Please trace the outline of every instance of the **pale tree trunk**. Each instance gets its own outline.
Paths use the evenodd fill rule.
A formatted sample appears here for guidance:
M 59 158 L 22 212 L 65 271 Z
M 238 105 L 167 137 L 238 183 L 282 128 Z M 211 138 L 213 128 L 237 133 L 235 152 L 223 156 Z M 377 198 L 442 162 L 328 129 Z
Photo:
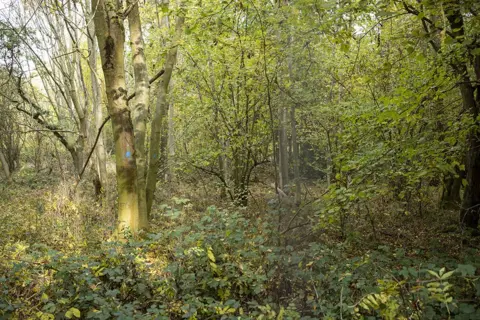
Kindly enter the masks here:
M 295 115 L 296 107 L 292 104 L 290 111 L 291 123 L 292 137 L 291 135 L 292 141 L 292 159 L 294 171 L 295 196 L 295 203 L 298 205 L 301 201 L 301 183 L 300 179 L 299 152 L 299 147 L 297 139 L 296 117 Z
M 116 171 L 118 198 L 118 231 L 121 232 L 124 228 L 128 228 L 133 232 L 146 227 L 140 223 L 138 204 L 137 176 L 133 127 L 127 104 L 127 91 L 125 87 L 124 52 L 125 36 L 123 26 L 123 22 L 118 14 L 122 9 L 115 0 L 92 0 L 92 8 L 96 8 L 94 20 L 96 33 L 101 56 L 102 65 L 105 81 L 105 87 L 108 103 L 108 110 L 112 120 L 112 128 L 115 145 Z
M 101 94 L 98 76 L 97 75 L 97 48 L 95 40 L 95 27 L 93 22 L 88 18 L 89 23 L 87 27 L 87 43 L 89 51 L 89 57 L 90 77 L 92 89 L 92 100 L 95 132 L 97 132 L 102 124 L 103 118 L 101 103 Z M 95 154 L 95 158 L 97 173 L 100 184 L 100 191 L 108 192 L 107 180 L 106 157 L 105 146 L 104 144 L 103 133 L 101 133 L 96 146 Z
M 22 40 L 29 54 L 35 57 L 33 61 L 37 70 L 43 70 L 39 75 L 47 93 L 47 97 L 51 103 L 51 108 L 60 124 L 65 120 L 65 107 L 76 124 L 80 134 L 76 144 L 70 142 L 67 136 L 58 131 L 61 127 L 49 121 L 48 117 L 43 117 L 44 111 L 36 96 L 35 90 L 31 91 L 32 99 L 24 91 L 19 81 L 17 90 L 22 100 L 31 106 L 34 110 L 27 111 L 20 106 L 15 107 L 20 111 L 30 116 L 39 124 L 53 133 L 71 154 L 76 174 L 80 172 L 83 162 L 83 147 L 85 143 L 88 122 L 85 113 L 85 107 L 80 104 L 81 97 L 76 89 L 77 82 L 82 83 L 76 77 L 80 78 L 79 61 L 80 54 L 77 47 L 78 39 L 78 30 L 72 30 L 72 25 L 77 25 L 78 14 L 74 14 L 73 3 L 69 1 L 62 10 L 62 14 L 54 13 L 44 7 L 38 7 L 37 15 L 31 16 L 31 21 L 45 47 L 49 48 L 49 52 L 44 51 L 40 48 L 33 48 L 27 39 Z M 61 22 L 69 20 L 69 23 Z M 49 92 L 55 92 L 54 96 Z M 25 66 L 30 69 L 29 64 Z
M 132 2 L 132 0 L 128 0 L 127 4 L 132 7 L 128 17 L 130 36 L 130 43 L 132 50 L 132 61 L 134 70 L 135 86 L 135 96 L 133 104 L 132 112 L 135 136 L 137 175 L 139 210 L 140 217 L 142 225 L 148 225 L 148 219 L 146 205 L 146 153 L 145 148 L 146 126 L 146 120 L 149 101 L 149 82 L 146 59 L 144 53 L 144 42 L 142 33 L 138 2 Z
M 166 121 L 168 88 L 176 60 L 178 48 L 177 48 L 179 40 L 183 31 L 184 16 L 180 16 L 176 19 L 175 34 L 172 48 L 168 51 L 165 62 L 164 73 L 159 80 L 157 98 L 157 103 L 152 124 L 150 140 L 149 166 L 147 175 L 146 194 L 147 212 L 150 216 L 157 180 L 157 174 L 160 168 L 161 164 L 165 159 L 164 154 L 165 150 L 161 150 L 161 143 L 162 137 L 165 137 L 166 130 L 167 125 Z
M 80 61 L 80 52 L 77 46 L 78 42 L 78 38 L 76 34 L 76 30 L 73 30 L 69 33 L 74 37 L 73 42 L 72 49 L 76 50 L 76 53 L 72 55 L 70 63 L 68 65 L 68 72 L 69 76 L 68 79 L 71 99 L 75 109 L 79 122 L 79 135 L 75 147 L 77 151 L 79 159 L 78 160 L 79 170 L 77 170 L 78 175 L 84 166 L 84 153 L 86 148 L 89 135 L 89 124 L 87 114 L 87 104 L 88 98 L 85 92 L 84 103 L 82 103 L 82 96 L 79 89 L 82 82 L 83 82 Z
M 80 55 L 78 48 L 78 35 L 76 30 L 73 30 L 67 22 L 69 20 L 76 25 L 76 15 L 72 14 L 71 4 L 69 2 L 63 15 L 55 15 L 55 20 L 46 18 L 57 42 L 59 51 L 58 64 L 65 89 L 64 97 L 66 101 L 67 106 L 72 106 L 75 114 L 79 133 L 78 137 L 73 147 L 76 153 L 74 166 L 75 165 L 77 175 L 79 175 L 83 167 L 84 157 L 84 152 L 88 135 L 88 120 L 86 114 L 86 107 L 81 102 L 81 97 L 78 88 L 82 80 L 75 81 L 83 75 L 81 75 L 79 63 Z M 70 37 L 63 37 L 65 29 Z
M 293 103 L 290 109 L 291 132 L 292 150 L 292 161 L 294 172 L 295 195 L 294 200 L 297 205 L 301 203 L 301 191 L 300 170 L 299 147 L 297 139 L 297 134 L 296 111 L 296 107 Z M 292 88 L 295 88 L 295 78 L 293 70 L 293 60 L 291 52 L 288 58 L 288 67 L 289 77 L 292 84 Z M 292 41 L 292 37 L 290 35 L 288 41 L 290 45 Z
M 286 129 L 287 121 L 287 109 L 281 105 L 279 115 L 279 174 L 280 172 L 279 179 L 279 187 L 283 192 L 286 185 L 288 185 L 288 171 L 289 166 L 288 161 L 288 142 Z
M 283 192 L 285 187 L 289 182 L 288 171 L 289 173 L 288 152 L 288 140 L 286 128 L 287 124 L 287 108 L 282 105 L 279 110 L 278 119 L 279 117 L 278 136 L 278 143 L 279 152 L 278 150 L 279 172 L 279 177 L 278 186 Z M 288 0 L 279 1 L 279 7 L 288 6 Z M 278 35 L 279 39 L 281 38 L 279 33 Z
M 51 31 L 54 36 L 58 46 L 58 53 L 59 57 L 56 60 L 56 64 L 60 72 L 60 82 L 54 81 L 57 90 L 63 84 L 63 90 L 61 96 L 65 99 L 65 103 L 76 123 L 78 128 L 79 134 L 75 144 L 70 146 L 75 154 L 73 157 L 76 174 L 79 175 L 83 167 L 84 157 L 84 152 L 88 135 L 88 120 L 86 115 L 87 107 L 81 103 L 81 96 L 77 88 L 83 80 L 80 79 L 81 75 L 80 68 L 80 54 L 77 46 L 78 42 L 78 35 L 76 30 L 72 30 L 70 25 L 65 21 L 69 20 L 76 25 L 76 15 L 72 13 L 72 9 L 69 3 L 66 7 L 66 12 L 62 15 L 54 15 L 55 19 L 50 19 L 46 16 Z M 69 37 L 64 37 L 64 29 L 68 31 Z M 53 66 L 53 74 L 56 70 Z M 57 102 L 61 105 L 61 99 Z
M 80 103 L 74 77 L 75 71 L 74 73 L 75 65 L 70 65 L 68 84 L 70 98 L 74 107 L 79 120 L 79 135 L 77 141 L 75 145 L 75 149 L 77 154 L 77 161 L 75 165 L 77 173 L 78 175 L 83 168 L 85 144 L 88 134 L 87 129 L 88 131 L 87 121 L 84 109 Z
M 4 172 L 7 179 L 8 180 L 12 179 L 11 178 L 11 176 L 9 168 L 8 163 L 2 151 L 0 149 L 0 161 L 2 165 L 3 169 Z
M 174 102 L 171 98 L 169 102 L 168 115 L 168 135 L 167 139 L 168 155 L 167 160 L 166 177 L 166 181 L 173 181 L 173 170 L 172 172 L 173 164 L 173 160 L 175 156 L 175 150 L 174 117 L 175 117 Z M 173 82 L 171 80 L 170 88 L 174 87 L 173 86 Z

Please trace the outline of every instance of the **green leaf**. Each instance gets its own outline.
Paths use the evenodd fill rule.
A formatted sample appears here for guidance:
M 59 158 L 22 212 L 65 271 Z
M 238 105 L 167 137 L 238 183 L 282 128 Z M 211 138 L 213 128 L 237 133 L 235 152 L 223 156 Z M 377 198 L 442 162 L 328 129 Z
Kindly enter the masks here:
M 474 55 L 479 56 L 480 54 L 480 48 L 476 48 L 472 50 L 471 49 L 471 53 Z
M 462 274 L 462 276 L 474 276 L 475 274 L 476 269 L 474 266 L 467 264 L 459 264 L 456 270 Z
M 73 316 L 77 318 L 80 318 L 81 314 L 80 310 L 76 308 L 72 307 L 65 313 L 65 317 L 69 319 L 73 318 L 71 317 Z
M 445 270 L 445 269 L 446 268 L 442 267 L 439 272 L 439 275 L 442 276 L 444 274 Z
M 451 272 L 444 273 L 441 277 L 442 280 L 448 279 L 455 271 L 449 271 Z
M 343 52 L 348 52 L 350 48 L 349 44 L 346 43 L 342 43 L 340 49 Z
M 427 270 L 428 273 L 437 278 L 440 278 L 439 274 L 431 270 Z

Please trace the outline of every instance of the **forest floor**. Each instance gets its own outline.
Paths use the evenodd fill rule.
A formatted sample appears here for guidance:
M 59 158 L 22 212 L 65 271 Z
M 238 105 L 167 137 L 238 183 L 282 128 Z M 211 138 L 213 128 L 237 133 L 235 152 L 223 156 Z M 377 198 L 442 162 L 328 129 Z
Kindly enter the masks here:
M 321 218 L 323 186 L 310 183 L 303 185 L 307 195 L 299 207 L 293 205 L 288 197 L 279 202 L 268 180 L 260 176 L 252 186 L 249 207 L 239 209 L 220 197 L 219 188 L 207 177 L 198 177 L 191 181 L 166 184 L 157 196 L 165 200 L 155 206 L 151 229 L 140 239 L 132 239 L 111 250 L 111 238 L 115 223 L 115 194 L 107 195 L 97 202 L 87 182 L 82 183 L 74 193 L 73 181 L 62 181 L 53 175 L 25 171 L 17 174 L 13 183 L 0 182 L 1 240 L 0 285 L 4 286 L 0 299 L 0 316 L 22 319 L 36 318 L 44 319 L 61 314 L 67 317 L 145 319 L 244 319 L 359 319 L 366 317 L 382 319 L 480 319 L 480 237 L 473 238 L 459 228 L 456 210 L 440 210 L 436 204 L 436 196 L 433 192 L 427 207 L 406 214 L 405 204 L 380 197 L 370 204 L 370 210 L 350 213 L 342 230 L 335 221 L 325 222 Z M 89 270 L 88 276 L 78 273 L 78 268 Z M 131 293 L 127 288 L 133 285 L 137 286 Z

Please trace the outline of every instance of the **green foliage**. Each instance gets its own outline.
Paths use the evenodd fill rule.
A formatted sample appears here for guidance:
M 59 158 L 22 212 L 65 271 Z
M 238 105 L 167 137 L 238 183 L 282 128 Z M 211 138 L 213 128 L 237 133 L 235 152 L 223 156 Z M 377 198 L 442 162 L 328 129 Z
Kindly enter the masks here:
M 174 3 L 141 2 L 146 54 L 151 75 L 163 67 L 166 53 L 175 44 L 180 48 L 168 103 L 176 109 L 168 130 L 175 146 L 169 146 L 169 184 L 174 185 L 187 176 L 196 186 L 174 197 L 165 190 L 172 203 L 158 206 L 161 212 L 152 212 L 152 232 L 120 242 L 109 241 L 115 217 L 81 187 L 74 192 L 60 144 L 48 143 L 52 128 L 41 123 L 51 123 L 73 147 L 87 150 L 92 139 L 83 132 L 69 98 L 61 97 L 67 78 L 76 76 L 68 92 L 83 92 L 86 119 L 91 117 L 90 71 L 84 37 L 61 44 L 55 26 L 66 26 L 71 36 L 88 34 L 74 29 L 82 25 L 82 6 L 75 7 L 70 19 L 56 1 L 43 3 L 24 19 L 41 28 L 35 33 L 26 26 L 0 22 L 0 50 L 6 60 L 18 61 L 17 67 L 34 66 L 45 91 L 27 77 L 37 78 L 35 73 L 26 72 L 20 84 L 42 106 L 26 119 L 17 115 L 16 106 L 26 108 L 19 97 L 2 97 L 0 149 L 16 156 L 22 142 L 22 157 L 9 156 L 10 161 L 35 162 L 35 171 L 28 169 L 15 173 L 15 185 L 0 184 L 0 318 L 25 319 L 445 319 L 480 319 L 480 290 L 478 249 L 470 253 L 463 233 L 452 236 L 449 248 L 432 256 L 399 240 L 408 227 L 399 228 L 394 246 L 379 246 L 382 234 L 397 228 L 404 217 L 424 217 L 434 230 L 426 235 L 419 232 L 412 241 L 445 245 L 434 221 L 444 226 L 459 215 L 440 209 L 438 197 L 447 179 L 460 178 L 469 163 L 467 136 L 478 124 L 462 103 L 459 85 L 479 83 L 472 75 L 480 53 L 478 7 L 475 1 L 311 1 L 225 1 L 205 0 Z M 227 210 L 210 207 L 203 213 L 198 208 L 199 171 L 218 178 L 220 187 L 234 199 L 246 195 L 259 164 L 271 163 L 269 175 L 261 178 L 265 187 L 275 178 L 280 111 L 289 109 L 295 116 L 285 133 L 291 138 L 296 131 L 301 155 L 303 202 L 299 207 L 287 205 L 292 190 L 284 189 L 285 198 L 270 201 L 276 210 L 262 210 L 262 198 L 252 193 L 260 209 Z M 52 153 L 57 158 L 63 181 L 37 173 Z M 179 43 L 172 44 L 175 19 L 180 13 L 186 17 L 185 33 Z M 454 28 L 448 18 L 458 9 L 465 28 Z M 1 76 L 16 83 L 17 69 L 5 69 Z M 77 59 L 83 61 L 69 73 L 61 67 Z M 50 15 L 57 17 L 46 34 L 41 32 Z M 128 70 L 126 92 L 133 92 Z M 18 91 L 11 82 L 2 91 Z M 309 234 L 300 227 L 319 226 Z M 113 141 L 107 138 L 106 149 L 113 149 Z M 465 35 L 451 36 L 463 30 Z
M 1 279 L 0 311 L 3 316 L 21 319 L 27 318 L 50 319 L 61 314 L 70 319 L 80 318 L 93 319 L 205 319 L 211 317 L 226 319 L 338 319 L 341 314 L 344 319 L 378 318 L 383 319 L 435 319 L 449 317 L 456 319 L 475 319 L 480 313 L 480 283 L 476 268 L 478 257 L 465 257 L 471 262 L 459 265 L 441 256 L 427 264 L 420 258 L 406 255 L 404 250 L 385 247 L 358 255 L 352 254 L 349 247 L 341 244 L 332 246 L 311 243 L 301 248 L 274 245 L 277 236 L 273 223 L 263 219 L 249 220 L 240 214 L 210 207 L 200 216 L 182 211 L 177 215 L 166 214 L 168 230 L 147 235 L 144 240 L 129 239 L 126 243 L 109 242 L 85 254 L 65 254 L 39 244 L 30 245 L 20 242 L 3 246 L 0 268 Z

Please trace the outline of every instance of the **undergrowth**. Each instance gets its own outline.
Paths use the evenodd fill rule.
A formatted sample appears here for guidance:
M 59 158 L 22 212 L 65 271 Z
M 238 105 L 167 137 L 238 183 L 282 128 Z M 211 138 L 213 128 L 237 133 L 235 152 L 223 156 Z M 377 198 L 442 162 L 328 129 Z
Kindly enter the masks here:
M 346 243 L 305 242 L 294 247 L 279 234 L 274 222 L 277 217 L 274 208 L 267 216 L 247 219 L 244 213 L 210 207 L 203 213 L 192 211 L 188 199 L 175 199 L 172 205 L 163 207 L 163 213 L 157 216 L 155 232 L 144 234 L 141 240 L 130 238 L 125 242 L 104 242 L 87 250 L 58 250 L 49 245 L 35 243 L 26 238 L 13 238 L 2 242 L 0 269 L 0 313 L 4 319 L 114 319 L 386 319 L 478 319 L 480 315 L 480 283 L 477 270 L 480 260 L 473 252 L 465 251 L 462 262 L 440 255 L 427 261 L 403 249 L 385 246 L 359 253 Z

